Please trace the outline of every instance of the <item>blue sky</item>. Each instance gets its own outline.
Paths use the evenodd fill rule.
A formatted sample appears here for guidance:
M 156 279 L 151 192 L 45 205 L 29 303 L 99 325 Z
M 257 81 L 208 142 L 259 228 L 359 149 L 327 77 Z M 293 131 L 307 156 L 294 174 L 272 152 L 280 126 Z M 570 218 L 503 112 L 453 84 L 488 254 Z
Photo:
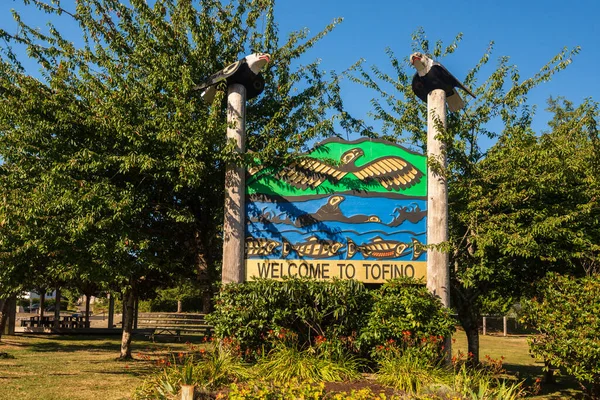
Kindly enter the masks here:
M 276 16 L 282 33 L 306 27 L 315 33 L 336 17 L 344 17 L 344 22 L 311 51 L 308 58 L 321 58 L 323 69 L 341 71 L 362 57 L 368 65 L 389 66 L 388 59 L 384 52 L 389 46 L 397 56 L 408 56 L 411 52 L 411 33 L 419 27 L 423 27 L 431 44 L 440 39 L 448 45 L 460 31 L 465 35 L 457 51 L 444 59 L 444 65 L 460 79 L 475 65 L 491 41 L 496 42 L 492 66 L 500 55 L 507 55 L 518 66 L 522 79 L 529 78 L 564 47 L 581 46 L 581 52 L 567 69 L 531 92 L 529 102 L 538 106 L 533 128 L 538 132 L 545 129 L 549 116 L 545 111 L 547 99 L 551 96 L 563 96 L 579 105 L 587 96 L 599 100 L 600 80 L 597 70 L 600 62 L 600 29 L 597 21 L 600 16 L 600 2 L 589 0 L 575 2 L 551 0 L 499 0 L 416 1 L 358 0 L 335 1 L 327 0 L 279 1 Z M 366 119 L 371 93 L 352 85 L 345 85 L 343 94 L 349 110 Z
M 283 39 L 290 31 L 307 28 L 315 34 L 337 17 L 344 17 L 344 22 L 307 54 L 305 63 L 318 57 L 324 70 L 342 71 L 363 57 L 367 66 L 376 65 L 386 70 L 389 64 L 384 48 L 390 47 L 397 56 L 408 56 L 411 51 L 411 33 L 419 27 L 423 27 L 432 45 L 438 38 L 449 44 L 458 32 L 465 34 L 457 52 L 444 59 L 444 64 L 460 80 L 482 55 L 491 40 L 495 41 L 494 62 L 500 55 L 508 55 L 519 68 L 523 79 L 531 76 L 564 47 L 581 46 L 582 50 L 569 68 L 555 76 L 553 80 L 535 89 L 529 97 L 530 103 L 539 105 L 533 128 L 538 132 L 544 130 L 549 116 L 544 110 L 548 96 L 563 96 L 578 104 L 588 97 L 600 98 L 595 94 L 600 90 L 600 79 L 596 71 L 600 62 L 600 30 L 596 21 L 600 15 L 600 2 L 589 0 L 574 2 L 550 0 L 543 1 L 533 0 L 495 0 L 420 1 L 362 0 L 305 0 L 301 1 L 279 0 L 276 9 L 276 19 Z M 347 83 L 343 87 L 343 97 L 349 111 L 375 125 L 369 118 L 371 92 L 354 84 Z M 0 25 L 5 28 L 16 27 L 9 12 L 11 8 L 23 9 L 20 0 L 0 0 Z M 25 15 L 25 20 L 43 26 L 47 15 L 40 18 Z M 62 5 L 69 9 L 71 0 L 62 0 Z

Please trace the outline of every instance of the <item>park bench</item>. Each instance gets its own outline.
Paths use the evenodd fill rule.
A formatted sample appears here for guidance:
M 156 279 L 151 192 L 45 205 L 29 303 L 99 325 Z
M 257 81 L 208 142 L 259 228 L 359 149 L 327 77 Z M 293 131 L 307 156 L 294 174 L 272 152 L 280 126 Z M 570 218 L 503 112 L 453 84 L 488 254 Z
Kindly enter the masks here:
M 205 320 L 205 314 L 193 313 L 139 313 L 137 323 L 138 330 L 148 330 L 147 335 L 153 342 L 157 336 L 164 335 L 175 336 L 178 342 L 183 335 L 199 335 L 207 338 L 213 335 L 213 327 L 208 324 Z

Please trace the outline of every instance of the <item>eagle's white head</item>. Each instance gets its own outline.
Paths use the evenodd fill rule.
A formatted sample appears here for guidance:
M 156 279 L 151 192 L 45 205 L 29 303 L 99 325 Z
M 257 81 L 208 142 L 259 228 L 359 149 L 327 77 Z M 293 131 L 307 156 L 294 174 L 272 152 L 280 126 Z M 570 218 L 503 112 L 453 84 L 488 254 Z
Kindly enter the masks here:
M 430 70 L 433 65 L 433 60 L 427 56 L 419 52 L 414 52 L 416 53 L 411 54 L 410 59 L 411 63 L 416 69 L 419 76 L 425 76 Z
M 270 55 L 266 53 L 254 53 L 245 57 L 248 66 L 254 74 L 258 74 L 263 68 L 270 60 Z

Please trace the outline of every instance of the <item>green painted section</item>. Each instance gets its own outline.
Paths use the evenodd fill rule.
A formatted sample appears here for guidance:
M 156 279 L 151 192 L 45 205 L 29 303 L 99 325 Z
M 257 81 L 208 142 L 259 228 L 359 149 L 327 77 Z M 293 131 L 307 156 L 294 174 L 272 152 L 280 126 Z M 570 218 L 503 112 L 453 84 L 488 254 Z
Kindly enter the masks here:
M 412 164 L 424 174 L 419 183 L 405 190 L 387 190 L 376 181 L 370 180 L 365 183 L 350 173 L 337 183 L 326 181 L 314 189 L 308 188 L 304 190 L 298 189 L 275 176 L 278 171 L 267 169 L 262 170 L 247 180 L 247 191 L 249 195 L 258 194 L 277 195 L 287 197 L 298 196 L 331 194 L 349 191 L 361 191 L 373 193 L 400 193 L 404 195 L 418 197 L 427 195 L 427 156 L 413 153 L 398 145 L 382 141 L 362 140 L 351 142 L 337 140 L 335 141 L 327 141 L 318 145 L 306 156 L 318 159 L 333 165 L 339 164 L 341 155 L 347 151 L 356 148 L 361 148 L 365 154 L 356 160 L 355 165 L 359 167 L 379 158 L 387 156 L 398 156 Z

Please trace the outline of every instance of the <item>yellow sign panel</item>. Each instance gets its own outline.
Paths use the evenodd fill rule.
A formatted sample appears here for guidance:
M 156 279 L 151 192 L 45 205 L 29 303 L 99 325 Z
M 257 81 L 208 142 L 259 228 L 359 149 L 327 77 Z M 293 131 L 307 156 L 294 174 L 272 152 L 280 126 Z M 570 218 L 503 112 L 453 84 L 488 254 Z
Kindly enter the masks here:
M 246 281 L 258 278 L 264 278 L 280 280 L 286 277 L 307 277 L 319 280 L 330 280 L 335 278 L 344 279 L 354 279 L 366 283 L 385 283 L 387 280 L 404 276 L 418 279 L 426 277 L 427 261 L 402 261 L 392 260 L 388 261 L 382 260 L 369 261 L 363 260 L 294 260 L 272 259 L 246 259 Z

